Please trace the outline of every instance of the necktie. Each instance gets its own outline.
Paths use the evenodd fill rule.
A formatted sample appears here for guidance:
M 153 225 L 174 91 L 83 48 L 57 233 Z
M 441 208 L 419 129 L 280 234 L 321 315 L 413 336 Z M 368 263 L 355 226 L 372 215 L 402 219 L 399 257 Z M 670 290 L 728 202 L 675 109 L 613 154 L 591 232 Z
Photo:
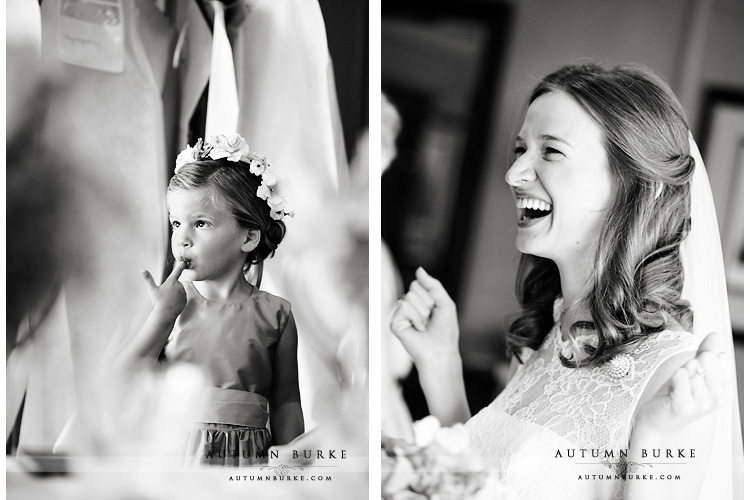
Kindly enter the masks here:
M 224 6 L 220 1 L 214 0 L 212 4 L 214 11 L 213 41 L 211 58 L 208 100 L 205 131 L 206 137 L 220 133 L 226 134 L 237 132 L 239 105 L 232 49 L 227 35 L 224 14 Z

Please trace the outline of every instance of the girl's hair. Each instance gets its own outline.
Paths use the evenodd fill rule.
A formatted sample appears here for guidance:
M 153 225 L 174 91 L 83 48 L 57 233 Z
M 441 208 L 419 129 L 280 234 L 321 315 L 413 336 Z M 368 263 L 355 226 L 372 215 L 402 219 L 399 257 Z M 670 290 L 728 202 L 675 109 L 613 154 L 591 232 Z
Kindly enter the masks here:
M 177 192 L 205 188 L 212 203 L 218 208 L 227 208 L 240 227 L 247 230 L 258 230 L 260 234 L 259 245 L 246 257 L 246 269 L 251 265 L 257 264 L 272 256 L 285 235 L 286 227 L 283 221 L 272 219 L 268 204 L 256 194 L 262 180 L 260 176 L 252 174 L 246 162 L 233 162 L 223 158 L 218 160 L 204 159 L 183 165 L 171 179 L 166 192 Z
M 676 321 L 686 330 L 692 329 L 692 311 L 688 302 L 680 298 L 684 279 L 678 248 L 690 230 L 690 182 L 695 165 L 690 153 L 688 124 L 682 106 L 663 80 L 643 67 L 621 66 L 608 70 L 596 65 L 564 66 L 548 75 L 536 87 L 529 98 L 529 104 L 542 95 L 552 92 L 564 92 L 574 98 L 598 125 L 602 133 L 614 187 L 614 201 L 605 220 L 597 246 L 587 294 L 576 304 L 566 304 L 569 310 L 581 307 L 590 311 L 593 322 L 576 322 L 570 328 L 596 329 L 599 344 L 584 346 L 585 360 L 575 360 L 561 357 L 563 364 L 570 367 L 600 365 L 620 353 L 632 351 L 642 338 L 665 329 L 668 323 Z M 509 348 L 517 356 L 523 347 L 537 349 L 554 324 L 553 303 L 562 293 L 557 266 L 549 259 L 523 254 L 516 279 L 516 294 L 522 308 L 521 315 L 510 326 Z

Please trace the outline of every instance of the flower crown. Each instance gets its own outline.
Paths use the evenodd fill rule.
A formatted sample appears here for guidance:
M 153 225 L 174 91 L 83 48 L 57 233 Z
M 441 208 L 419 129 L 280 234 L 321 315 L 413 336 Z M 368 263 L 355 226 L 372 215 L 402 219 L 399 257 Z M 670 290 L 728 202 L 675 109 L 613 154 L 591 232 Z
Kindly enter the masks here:
M 272 171 L 266 157 L 255 153 L 249 154 L 250 149 L 244 138 L 235 133 L 229 135 L 219 134 L 215 136 L 210 136 L 205 142 L 200 138 L 194 147 L 187 146 L 176 158 L 175 175 L 185 165 L 203 159 L 209 158 L 215 160 L 225 158 L 229 161 L 249 163 L 249 172 L 262 178 L 261 184 L 256 193 L 258 197 L 266 201 L 270 209 L 270 215 L 275 220 L 282 220 L 285 216 L 294 217 L 294 211 L 286 210 L 287 202 L 286 197 L 288 193 L 290 183 L 288 179 L 276 176 Z

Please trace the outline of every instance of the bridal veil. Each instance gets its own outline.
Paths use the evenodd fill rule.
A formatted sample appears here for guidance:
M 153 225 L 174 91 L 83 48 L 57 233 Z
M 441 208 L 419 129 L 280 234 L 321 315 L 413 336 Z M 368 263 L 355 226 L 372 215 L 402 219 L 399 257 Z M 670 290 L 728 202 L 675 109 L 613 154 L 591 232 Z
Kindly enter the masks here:
M 693 331 L 699 343 L 711 332 L 719 332 L 722 340 L 722 347 L 731 366 L 730 388 L 731 402 L 718 410 L 711 456 L 699 499 L 741 499 L 743 490 L 742 443 L 734 353 L 734 349 L 720 236 L 714 203 L 704 162 L 692 135 L 690 141 L 692 155 L 696 165 L 691 187 L 691 230 L 681 249 L 681 254 L 685 271 L 685 280 L 682 297 L 691 302 L 694 313 Z

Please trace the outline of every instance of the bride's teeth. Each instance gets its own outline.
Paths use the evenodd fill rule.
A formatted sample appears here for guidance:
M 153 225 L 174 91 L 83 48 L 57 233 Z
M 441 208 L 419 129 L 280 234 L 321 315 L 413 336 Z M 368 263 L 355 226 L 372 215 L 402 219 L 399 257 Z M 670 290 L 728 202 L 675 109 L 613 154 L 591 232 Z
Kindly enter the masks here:
M 551 204 L 542 200 L 527 198 L 520 198 L 516 200 L 516 207 L 519 209 L 530 209 L 544 211 L 551 211 Z

